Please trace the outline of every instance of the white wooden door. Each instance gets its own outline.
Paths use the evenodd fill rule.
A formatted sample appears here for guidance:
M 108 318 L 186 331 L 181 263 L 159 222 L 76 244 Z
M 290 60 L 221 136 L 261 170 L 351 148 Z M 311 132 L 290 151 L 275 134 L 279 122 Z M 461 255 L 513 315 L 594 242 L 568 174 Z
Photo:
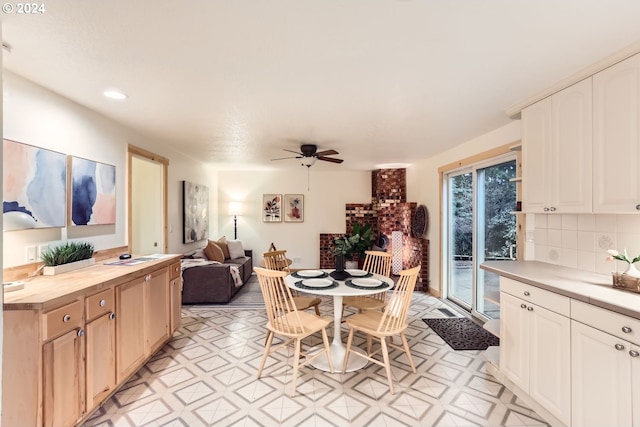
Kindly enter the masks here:
M 640 53 L 630 58 L 604 70 L 593 77 L 594 145 L 594 202 L 594 212 L 615 213 L 640 212 L 640 128 Z
M 547 160 L 551 157 L 552 131 L 552 119 L 551 96 L 528 107 L 522 111 L 522 151 L 523 157 L 522 166 L 523 176 L 522 180 L 523 196 L 523 208 L 525 212 L 534 213 L 541 213 L 549 208 L 552 194 L 553 164 Z
M 592 79 L 588 78 L 557 93 L 552 96 L 552 156 L 546 161 L 553 162 L 552 202 L 550 207 L 561 213 L 587 213 L 592 212 Z
M 515 384 L 526 392 L 529 390 L 529 356 L 530 352 L 529 347 L 530 342 L 529 331 L 529 317 L 526 307 L 525 301 L 515 297 L 505 292 L 501 292 L 500 303 L 501 310 L 500 351 L 500 370 Z
M 572 420 L 571 425 L 584 427 L 619 426 L 632 426 L 631 362 L 628 352 L 630 348 L 629 343 L 618 338 L 575 321 L 571 321 L 572 383 Z

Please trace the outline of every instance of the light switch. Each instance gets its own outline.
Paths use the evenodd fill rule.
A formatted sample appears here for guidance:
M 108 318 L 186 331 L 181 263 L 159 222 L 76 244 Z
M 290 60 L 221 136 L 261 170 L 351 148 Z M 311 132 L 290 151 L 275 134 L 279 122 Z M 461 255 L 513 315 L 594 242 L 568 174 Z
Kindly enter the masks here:
M 26 249 L 26 262 L 35 262 L 36 260 L 37 253 L 36 250 L 36 246 L 28 246 Z

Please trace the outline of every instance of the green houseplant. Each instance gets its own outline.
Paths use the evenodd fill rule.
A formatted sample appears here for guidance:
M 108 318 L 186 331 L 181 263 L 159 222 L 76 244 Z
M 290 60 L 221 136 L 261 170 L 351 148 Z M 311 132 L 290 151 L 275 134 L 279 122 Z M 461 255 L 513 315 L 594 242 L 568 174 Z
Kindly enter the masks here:
M 343 256 L 345 259 L 353 261 L 364 260 L 366 250 L 370 249 L 372 242 L 372 237 L 373 231 L 370 224 L 365 224 L 353 223 L 353 234 L 349 235 L 347 234 L 339 238 L 334 239 L 334 255 Z
M 41 259 L 45 267 L 43 275 L 52 275 L 91 265 L 95 262 L 93 258 L 94 248 L 93 244 L 86 242 L 68 242 L 45 251 L 41 255 Z M 73 266 L 69 265 L 73 263 L 78 263 Z M 66 268 L 59 268 L 64 265 Z

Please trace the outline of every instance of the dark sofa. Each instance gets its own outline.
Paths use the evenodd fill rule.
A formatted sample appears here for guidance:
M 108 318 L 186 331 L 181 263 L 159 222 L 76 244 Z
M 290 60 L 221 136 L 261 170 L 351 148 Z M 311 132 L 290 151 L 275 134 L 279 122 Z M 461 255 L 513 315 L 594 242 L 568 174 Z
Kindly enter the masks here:
M 247 283 L 252 273 L 252 250 L 245 250 L 245 256 L 240 258 L 232 259 L 228 259 L 222 264 L 214 264 L 194 266 L 188 268 L 184 268 L 182 272 L 183 286 L 182 301 L 183 305 L 196 304 L 219 303 L 227 303 L 238 291 L 242 287 L 237 287 L 230 271 L 231 265 L 238 265 L 243 285 Z

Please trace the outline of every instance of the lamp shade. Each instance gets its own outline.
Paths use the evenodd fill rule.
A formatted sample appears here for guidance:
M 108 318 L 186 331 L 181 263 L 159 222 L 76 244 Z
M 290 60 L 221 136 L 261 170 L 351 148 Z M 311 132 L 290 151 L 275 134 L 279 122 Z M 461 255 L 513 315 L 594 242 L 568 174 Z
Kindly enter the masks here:
M 241 203 L 239 202 L 229 202 L 228 209 L 228 214 L 232 216 L 239 216 L 243 214 L 243 208 Z

